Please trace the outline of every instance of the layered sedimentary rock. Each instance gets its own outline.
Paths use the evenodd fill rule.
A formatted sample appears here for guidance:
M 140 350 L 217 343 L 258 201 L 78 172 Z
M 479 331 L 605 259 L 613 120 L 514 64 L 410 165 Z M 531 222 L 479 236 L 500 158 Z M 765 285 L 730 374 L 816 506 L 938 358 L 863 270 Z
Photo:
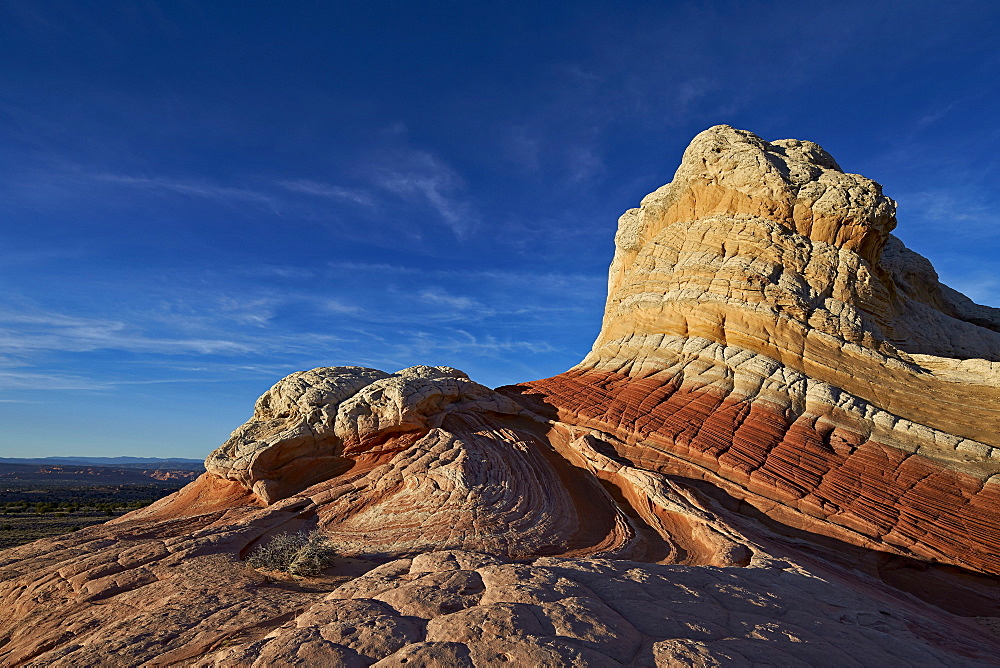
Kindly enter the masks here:
M 580 474 L 545 443 L 543 425 L 531 419 L 520 404 L 469 379 L 464 373 L 447 367 L 414 367 L 392 374 L 353 366 L 300 372 L 287 377 L 262 396 L 251 419 L 205 462 L 209 475 L 229 479 L 252 491 L 265 504 L 292 495 L 307 495 L 316 509 L 318 525 L 342 550 L 366 554 L 397 555 L 432 549 L 476 549 L 514 558 L 571 552 L 609 552 L 635 546 L 636 538 L 627 518 L 595 478 Z
M 790 140 L 768 143 L 747 132 L 720 125 L 696 136 L 672 182 L 652 193 L 620 219 L 603 328 L 590 355 L 569 373 L 525 386 L 556 411 L 559 420 L 606 430 L 628 442 L 626 456 L 644 468 L 705 479 L 784 523 L 866 547 L 1000 574 L 1000 535 L 996 517 L 1000 495 L 1000 311 L 977 305 L 941 284 L 929 263 L 889 234 L 895 224 L 895 205 L 871 179 L 842 172 L 835 161 L 815 143 Z
M 291 374 L 262 395 L 250 420 L 206 460 L 206 474 L 173 496 L 97 528 L 0 552 L 0 596 L 12 614 L 0 624 L 0 663 L 7 665 L 319 665 L 328 666 L 657 665 L 990 665 L 1000 653 L 1000 521 L 1000 315 L 940 284 L 930 264 L 891 235 L 896 206 L 871 179 L 845 173 L 819 145 L 795 140 L 766 142 L 750 133 L 719 125 L 695 137 L 674 179 L 621 217 L 603 329 L 583 363 L 554 378 L 491 390 L 451 367 L 413 367 L 392 373 L 360 367 L 323 368 Z M 315 529 L 327 538 L 339 557 L 321 576 L 306 579 L 254 571 L 242 560 L 278 533 Z

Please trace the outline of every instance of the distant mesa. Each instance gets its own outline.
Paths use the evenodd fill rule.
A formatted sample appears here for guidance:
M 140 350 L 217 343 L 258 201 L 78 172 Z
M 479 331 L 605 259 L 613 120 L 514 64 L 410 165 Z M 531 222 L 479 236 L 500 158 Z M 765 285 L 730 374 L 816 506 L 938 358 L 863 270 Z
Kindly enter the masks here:
M 181 483 L 193 481 L 205 470 L 203 462 L 196 460 L 141 458 L 118 458 L 53 457 L 36 459 L 22 458 L 0 458 L 0 481 L 17 484 L 21 487 L 30 483 L 36 483 L 41 486 L 56 485 L 64 488 L 75 485 L 91 486 L 95 484 L 104 485 L 147 485 L 155 481 Z
M 977 304 L 939 282 L 930 263 L 894 238 L 896 204 L 871 179 L 847 173 L 818 144 L 796 140 L 770 142 L 723 124 L 696 135 L 673 179 L 620 217 L 602 331 L 584 361 L 556 377 L 492 390 L 450 367 L 416 366 L 393 373 L 360 367 L 320 368 L 288 375 L 257 400 L 253 416 L 205 460 L 206 472 L 179 492 L 102 526 L 0 552 L 0 594 L 11 612 L 0 624 L 0 664 L 89 665 L 104 662 L 209 665 L 659 665 L 823 664 L 988 665 L 1000 652 L 1000 312 Z M 304 586 L 284 584 L 239 562 L 278 533 L 319 528 L 342 561 Z
M 174 458 L 133 457 L 121 456 L 119 457 L 55 457 L 33 458 L 0 458 L 0 464 L 27 465 L 39 465 L 43 466 L 56 465 L 82 466 L 86 465 L 122 469 L 128 468 L 151 469 L 186 469 L 204 471 L 203 460 Z

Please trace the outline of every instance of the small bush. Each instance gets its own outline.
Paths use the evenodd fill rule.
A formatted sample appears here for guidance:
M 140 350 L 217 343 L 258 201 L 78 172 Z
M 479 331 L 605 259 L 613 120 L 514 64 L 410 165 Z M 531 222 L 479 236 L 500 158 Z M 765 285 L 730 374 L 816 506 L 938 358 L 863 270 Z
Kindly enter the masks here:
M 285 533 L 275 535 L 269 542 L 256 546 L 247 559 L 247 564 L 256 569 L 275 570 L 301 576 L 316 576 L 333 561 L 334 553 L 327 539 L 318 529 L 311 532 Z

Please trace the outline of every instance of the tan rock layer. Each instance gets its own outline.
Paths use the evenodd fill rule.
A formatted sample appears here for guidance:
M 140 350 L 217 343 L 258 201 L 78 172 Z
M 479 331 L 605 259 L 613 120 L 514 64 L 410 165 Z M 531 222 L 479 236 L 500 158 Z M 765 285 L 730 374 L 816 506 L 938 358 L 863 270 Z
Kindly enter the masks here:
M 637 344 L 626 355 L 617 350 L 635 339 L 662 337 L 701 338 L 768 357 L 793 370 L 847 392 L 906 420 L 985 443 L 1000 446 L 1000 374 L 991 362 L 1000 361 L 1000 310 L 979 306 L 941 284 L 929 263 L 889 234 L 895 225 L 895 205 L 873 180 L 842 172 L 836 162 L 816 144 L 794 140 L 767 142 L 746 131 L 720 125 L 700 133 L 690 144 L 672 181 L 643 199 L 641 207 L 627 211 L 619 222 L 615 255 L 609 274 L 609 292 L 602 331 L 583 365 L 608 370 L 658 354 L 656 349 Z M 976 373 L 967 373 L 952 361 L 969 360 Z
M 964 349 L 979 349 L 987 358 L 1000 354 L 1000 334 L 907 301 L 903 315 L 918 312 L 921 320 L 892 318 L 891 292 L 856 255 L 777 232 L 777 223 L 757 220 L 713 219 L 669 226 L 643 247 L 623 278 L 611 286 L 603 329 L 584 365 L 605 367 L 620 360 L 655 355 L 655 349 L 638 349 L 623 357 L 617 349 L 631 338 L 658 336 L 700 338 L 768 356 L 787 367 L 851 393 L 898 415 L 947 432 L 1000 446 L 1000 386 L 983 381 L 997 372 L 980 375 L 978 382 L 952 374 L 935 372 L 935 365 L 922 366 L 898 348 L 931 352 L 966 341 Z M 915 331 L 922 333 L 916 343 L 892 337 Z
M 721 216 L 755 216 L 781 222 L 803 236 L 852 251 L 869 261 L 878 258 L 889 232 L 896 226 L 894 202 L 882 194 L 880 185 L 860 175 L 844 173 L 834 159 L 816 143 L 792 139 L 767 142 L 750 132 L 720 124 L 696 136 L 686 150 L 673 181 L 642 199 L 643 210 L 630 210 L 626 224 L 621 226 L 617 240 L 619 247 L 625 250 L 641 247 L 662 224 L 680 220 L 689 221 Z

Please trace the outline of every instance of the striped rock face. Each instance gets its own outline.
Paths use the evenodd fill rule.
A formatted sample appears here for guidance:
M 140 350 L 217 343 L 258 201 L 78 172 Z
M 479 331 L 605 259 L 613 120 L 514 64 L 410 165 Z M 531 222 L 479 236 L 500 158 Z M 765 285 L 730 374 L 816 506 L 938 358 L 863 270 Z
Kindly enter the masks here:
M 602 430 L 622 441 L 617 453 L 643 469 L 705 480 L 781 523 L 868 548 L 997 573 L 1000 566 L 1000 310 L 979 306 L 939 282 L 930 264 L 889 234 L 895 225 L 895 205 L 873 180 L 844 172 L 818 145 L 793 139 L 768 143 L 748 132 L 718 125 L 695 137 L 673 179 L 620 218 L 602 331 L 587 359 L 566 374 L 520 386 L 518 391 L 558 421 Z

